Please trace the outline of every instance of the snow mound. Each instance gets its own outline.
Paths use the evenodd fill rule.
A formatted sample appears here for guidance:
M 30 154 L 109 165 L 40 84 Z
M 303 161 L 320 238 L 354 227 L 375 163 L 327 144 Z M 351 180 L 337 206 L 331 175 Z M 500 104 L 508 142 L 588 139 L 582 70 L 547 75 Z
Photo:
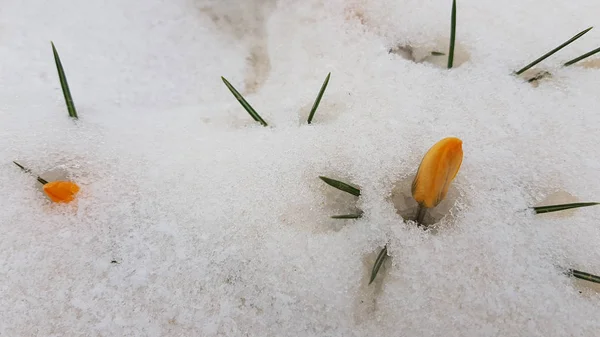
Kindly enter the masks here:
M 451 1 L 415 0 L 303 0 L 228 0 L 32 1 L 6 0 L 0 12 L 0 159 L 0 232 L 0 336 L 28 336 L 594 336 L 600 329 L 599 291 L 564 275 L 561 268 L 574 268 L 600 275 L 600 210 L 590 206 L 562 216 L 536 216 L 523 210 L 557 193 L 587 202 L 600 199 L 598 148 L 598 69 L 579 67 L 559 68 L 562 63 L 596 47 L 600 38 L 596 30 L 542 63 L 554 75 L 535 88 L 510 74 L 588 26 L 598 25 L 599 1 L 458 1 L 457 41 L 464 59 L 451 71 L 430 62 L 418 62 L 388 51 L 401 45 L 428 51 L 447 48 Z M 402 220 L 401 200 L 426 149 L 447 135 L 463 139 L 464 160 L 435 231 L 424 231 Z M 32 178 L 12 164 L 15 159 L 48 179 L 66 176 L 82 186 L 76 202 L 66 205 L 50 204 Z M 77 123 L 68 118 L 50 49 L 51 39 L 59 51 L 80 117 Z M 220 75 L 232 82 L 270 125 L 266 129 L 253 121 L 221 82 Z M 363 192 L 359 199 L 334 190 L 317 178 L 321 175 L 357 184 Z M 386 243 L 391 257 L 373 285 L 366 285 L 376 253 Z M 333 73 L 312 126 L 303 122 L 327 72 Z M 329 216 L 358 209 L 365 212 L 359 220 L 332 220 Z

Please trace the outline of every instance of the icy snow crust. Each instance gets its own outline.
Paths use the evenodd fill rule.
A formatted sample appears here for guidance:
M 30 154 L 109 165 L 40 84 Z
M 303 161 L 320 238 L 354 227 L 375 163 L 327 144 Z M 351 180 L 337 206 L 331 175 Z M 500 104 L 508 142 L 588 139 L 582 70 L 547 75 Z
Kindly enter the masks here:
M 524 210 L 560 190 L 582 201 L 600 200 L 598 146 L 600 70 L 579 67 L 559 68 L 561 63 L 599 46 L 600 31 L 594 30 L 541 65 L 554 75 L 536 88 L 509 74 L 589 26 L 598 25 L 599 1 L 500 1 L 458 0 L 457 41 L 468 54 L 466 62 L 450 71 L 427 62 L 417 63 L 387 52 L 400 44 L 447 51 L 451 0 L 319 1 L 199 1 L 183 0 L 35 1 L 5 0 L 0 11 L 0 202 L 0 336 L 594 336 L 600 333 L 600 297 L 597 291 L 561 274 L 561 265 L 600 275 L 600 209 L 589 207 L 561 216 L 536 216 Z M 448 135 L 463 139 L 465 159 L 450 194 L 449 215 L 428 233 L 401 219 L 390 196 L 393 188 L 411 180 L 426 149 Z M 77 202 L 67 205 L 50 204 L 33 180 L 10 161 L 18 160 L 36 172 L 67 176 L 82 186 Z M 56 42 L 81 119 L 75 123 L 67 116 L 49 42 Z M 219 76 L 227 77 L 271 125 L 266 129 L 253 121 L 223 85 Z M 358 184 L 363 192 L 358 200 L 323 184 L 319 174 Z M 373 285 L 366 286 L 375 253 L 387 242 L 391 258 Z M 305 125 L 305 117 L 328 71 L 333 75 L 312 126 Z M 357 209 L 365 211 L 362 220 L 329 220 L 329 216 Z

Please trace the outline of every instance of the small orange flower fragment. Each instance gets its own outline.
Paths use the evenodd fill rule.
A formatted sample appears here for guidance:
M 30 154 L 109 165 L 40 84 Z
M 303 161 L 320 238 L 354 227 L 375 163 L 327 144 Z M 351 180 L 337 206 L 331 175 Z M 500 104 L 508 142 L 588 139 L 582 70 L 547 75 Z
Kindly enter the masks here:
M 66 181 L 53 181 L 47 183 L 43 185 L 43 190 L 53 202 L 64 203 L 68 203 L 74 200 L 75 196 L 80 189 L 78 185 L 72 182 Z
M 412 185 L 412 193 L 413 197 L 422 207 L 431 208 L 437 206 L 445 197 L 452 181 L 458 173 L 463 158 L 462 143 L 460 139 L 453 137 L 449 137 L 439 141 L 433 146 L 429 150 L 423 157 Z

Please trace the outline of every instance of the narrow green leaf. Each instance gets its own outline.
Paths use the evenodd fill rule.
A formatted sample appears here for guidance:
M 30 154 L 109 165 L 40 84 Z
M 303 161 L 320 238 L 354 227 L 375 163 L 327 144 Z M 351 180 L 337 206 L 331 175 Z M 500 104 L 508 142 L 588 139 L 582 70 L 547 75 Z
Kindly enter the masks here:
M 577 278 L 596 283 L 600 283 L 600 276 L 598 276 L 584 272 L 572 269 L 569 270 L 569 271 L 571 275 Z
M 252 107 L 236 89 L 223 77 L 221 77 L 222 80 L 234 96 L 254 120 L 258 122 L 264 126 L 268 125 Z
M 73 99 L 71 95 L 66 76 L 61 62 L 57 51 L 52 41 L 51 43 L 54 57 L 60 82 L 68 112 L 69 116 L 75 119 L 78 119 L 77 111 L 76 110 Z
M 319 178 L 323 180 L 324 182 L 333 187 L 338 189 L 356 196 L 360 196 L 360 190 L 343 182 L 329 178 L 323 176 L 319 176 Z
M 445 53 L 437 51 L 431 51 L 431 55 L 434 56 L 442 56 L 446 55 Z
M 377 275 L 381 266 L 382 266 L 385 261 L 387 257 L 387 246 L 384 246 L 384 247 L 380 252 L 377 257 L 373 267 L 372 270 L 369 285 L 373 282 Z
M 13 161 L 13 163 L 23 170 L 23 171 L 27 173 L 32 174 L 32 171 L 29 169 L 23 166 L 15 161 Z M 49 182 L 39 176 L 37 177 L 36 177 L 38 181 L 39 182 L 44 185 L 48 183 Z
M 31 173 L 31 170 L 27 168 L 26 168 L 20 164 L 15 161 L 13 161 L 13 163 L 23 170 L 23 171 L 27 173 Z
M 574 36 L 570 39 L 554 49 L 547 53 L 542 56 L 516 72 L 516 75 L 519 75 L 555 53 L 561 49 L 565 47 L 579 38 L 585 34 L 594 27 L 590 27 Z
M 311 124 L 312 120 L 317 109 L 320 103 L 321 99 L 328 84 L 330 78 L 331 72 L 329 72 L 324 82 L 323 83 L 321 88 L 315 100 L 310 112 L 308 119 L 308 124 Z
M 339 215 L 331 216 L 332 219 L 357 219 L 362 217 L 362 211 L 361 213 L 351 214 Z
M 449 69 L 453 67 L 454 51 L 455 46 L 456 24 L 456 0 L 453 0 L 452 6 L 451 19 L 451 28 L 450 43 L 447 68 Z
M 536 214 L 540 214 L 553 212 L 565 210 L 569 209 L 599 205 L 600 203 L 596 202 L 583 202 L 581 203 L 573 203 L 553 205 L 544 206 L 532 207 Z
M 569 66 L 582 60 L 599 52 L 600 52 L 600 47 L 589 52 L 584 54 L 565 63 L 564 62 L 564 66 Z

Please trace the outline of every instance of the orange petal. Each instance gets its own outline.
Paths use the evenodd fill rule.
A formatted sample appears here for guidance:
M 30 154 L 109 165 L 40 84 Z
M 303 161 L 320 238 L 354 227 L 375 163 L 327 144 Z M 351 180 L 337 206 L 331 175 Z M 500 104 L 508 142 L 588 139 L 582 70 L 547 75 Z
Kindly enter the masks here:
M 53 202 L 60 202 L 67 203 L 74 200 L 75 196 L 80 189 L 78 185 L 72 182 L 66 181 L 55 181 L 47 183 L 43 187 L 44 191 Z
M 413 198 L 423 206 L 429 208 L 437 206 L 445 197 L 452 181 L 458 173 L 463 158 L 462 143 L 460 139 L 453 137 L 448 137 L 437 142 L 425 155 L 422 160 L 412 185 L 412 192 Z

